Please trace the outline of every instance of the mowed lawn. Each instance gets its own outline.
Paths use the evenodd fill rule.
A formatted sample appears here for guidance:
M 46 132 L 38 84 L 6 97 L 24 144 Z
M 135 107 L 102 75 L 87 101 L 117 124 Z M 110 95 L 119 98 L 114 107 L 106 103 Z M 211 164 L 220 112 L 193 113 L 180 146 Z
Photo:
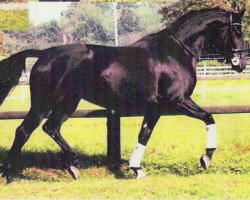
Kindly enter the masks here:
M 82 164 L 80 180 L 73 180 L 66 171 L 62 170 L 61 155 L 59 147 L 39 127 L 33 134 L 23 150 L 22 172 L 16 184 L 5 186 L 5 179 L 0 178 L 0 198 L 17 199 L 23 198 L 62 199 L 192 199 L 250 199 L 250 129 L 249 125 L 250 114 L 232 114 L 230 115 L 214 115 L 218 128 L 219 147 L 215 154 L 211 168 L 205 172 L 199 165 L 199 159 L 204 150 L 206 142 L 205 137 L 205 125 L 200 121 L 183 116 L 174 116 L 162 117 L 156 127 L 147 148 L 143 162 L 143 166 L 148 174 L 147 178 L 135 181 L 133 173 L 128 170 L 128 161 L 135 146 L 142 119 L 142 117 L 122 118 L 122 157 L 124 161 L 124 166 L 121 172 L 114 172 L 106 167 L 106 118 L 84 119 L 69 119 L 62 128 L 62 134 L 71 145 L 78 151 Z M 204 106 L 229 105 L 247 105 L 250 101 L 250 80 L 229 80 L 227 81 L 213 81 L 199 82 L 197 89 L 193 96 L 197 103 Z M 0 120 L 0 166 L 2 164 L 12 143 L 16 127 L 20 124 L 22 120 Z M 4 103 L 0 110 L 28 110 L 28 101 L 9 100 Z M 84 109 L 95 109 L 95 106 L 82 102 L 79 108 Z M 18 86 L 10 97 L 16 97 L 23 93 Z M 206 91 L 202 97 L 201 90 Z M 28 87 L 24 87 L 24 91 L 28 91 Z M 203 90 L 204 83 L 207 89 Z

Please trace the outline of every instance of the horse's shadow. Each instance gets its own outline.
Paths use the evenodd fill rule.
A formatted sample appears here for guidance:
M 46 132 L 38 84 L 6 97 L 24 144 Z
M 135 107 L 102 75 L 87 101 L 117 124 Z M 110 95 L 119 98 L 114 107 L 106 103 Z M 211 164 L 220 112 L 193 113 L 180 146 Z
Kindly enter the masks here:
M 65 155 L 61 152 L 55 152 L 49 151 L 43 152 L 39 152 L 23 151 L 22 153 L 21 160 L 18 171 L 20 172 L 28 168 L 36 168 L 44 170 L 48 169 L 57 170 L 66 170 L 65 161 Z M 131 177 L 127 175 L 128 173 L 128 162 L 124 160 L 117 162 L 112 162 L 108 159 L 106 155 L 100 154 L 89 156 L 82 153 L 78 151 L 78 157 L 80 161 L 80 169 L 98 168 L 102 167 L 106 167 L 110 173 L 114 174 L 115 178 L 120 179 L 130 179 Z M 9 150 L 5 148 L 0 147 L 0 174 L 4 173 L 3 172 L 3 166 L 5 161 L 6 161 Z M 18 174 L 19 178 L 32 179 L 31 177 L 22 174 Z

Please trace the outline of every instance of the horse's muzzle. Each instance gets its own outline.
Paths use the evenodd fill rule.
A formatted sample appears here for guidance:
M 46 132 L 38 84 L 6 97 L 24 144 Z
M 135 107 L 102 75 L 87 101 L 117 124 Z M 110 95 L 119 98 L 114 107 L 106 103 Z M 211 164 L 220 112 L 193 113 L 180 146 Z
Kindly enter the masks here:
M 232 67 L 232 70 L 236 71 L 240 73 L 241 72 L 245 69 L 246 69 L 246 61 L 245 57 L 243 57 L 239 58 L 238 56 L 234 54 L 232 58 L 230 59 Z
M 240 62 L 240 59 L 236 56 L 234 56 L 231 60 L 232 65 L 235 66 L 239 66 Z

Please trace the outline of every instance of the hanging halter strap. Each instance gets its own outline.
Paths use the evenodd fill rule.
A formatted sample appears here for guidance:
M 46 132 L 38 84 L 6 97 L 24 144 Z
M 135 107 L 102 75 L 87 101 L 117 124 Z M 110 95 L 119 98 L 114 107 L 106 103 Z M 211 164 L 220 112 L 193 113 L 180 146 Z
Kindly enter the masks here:
M 242 27 L 242 24 L 240 23 L 233 22 L 233 15 L 231 12 L 229 19 L 231 34 L 233 31 L 233 27 L 237 27 L 238 26 Z M 242 48 L 243 49 L 239 48 L 237 49 L 232 49 L 231 52 L 235 53 L 239 52 L 237 53 L 246 52 L 246 49 Z
M 178 44 L 186 51 L 192 56 L 196 58 L 198 61 L 199 57 L 189 48 L 191 47 L 189 47 L 183 42 L 179 40 L 176 36 L 172 35 L 170 37 Z

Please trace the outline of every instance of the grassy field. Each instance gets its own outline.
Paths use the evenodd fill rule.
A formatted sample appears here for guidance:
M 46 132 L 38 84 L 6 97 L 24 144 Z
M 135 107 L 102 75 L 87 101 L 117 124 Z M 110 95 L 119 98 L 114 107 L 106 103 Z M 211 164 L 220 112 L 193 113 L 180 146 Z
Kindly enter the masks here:
M 106 165 L 106 119 L 102 118 L 90 119 L 71 119 L 66 122 L 62 129 L 63 136 L 79 153 L 82 164 L 81 175 L 80 179 L 76 181 L 72 180 L 68 173 L 62 170 L 61 155 L 59 148 L 48 136 L 43 133 L 40 127 L 36 130 L 24 148 L 22 172 L 16 184 L 5 186 L 5 180 L 0 177 L 0 198 L 15 199 L 25 198 L 30 199 L 47 199 L 157 199 L 250 199 L 250 137 L 249 124 L 250 114 L 237 114 L 233 115 L 214 115 L 218 128 L 219 147 L 216 153 L 211 168 L 205 172 L 199 165 L 198 159 L 204 151 L 205 143 L 205 125 L 200 121 L 182 116 L 176 116 L 162 117 L 156 127 L 148 146 L 143 162 L 143 166 L 149 176 L 141 180 L 134 180 L 134 175 L 128 169 L 128 162 L 134 147 L 137 142 L 137 137 L 142 119 L 141 117 L 127 118 L 122 118 L 122 156 L 124 160 L 124 169 L 119 172 L 111 171 Z M 249 104 L 250 96 L 250 80 L 230 80 L 226 81 L 213 81 L 199 82 L 197 89 L 193 96 L 200 105 L 236 105 Z M 14 133 L 21 120 L 1 120 L 0 125 L 1 134 L 0 145 L 0 166 L 4 162 L 14 137 Z M 25 100 L 22 105 L 20 100 L 9 100 L 4 103 L 0 110 L 27 110 L 29 102 Z M 83 101 L 78 108 L 87 109 L 98 108 Z M 19 96 L 22 92 L 21 88 L 17 87 L 10 97 Z M 24 94 L 27 95 L 28 88 L 24 86 Z M 206 89 L 202 95 L 201 93 L 206 85 Z
M 71 119 L 64 124 L 62 131 L 63 135 L 79 153 L 83 165 L 80 179 L 75 181 L 64 171 L 60 170 L 62 164 L 58 161 L 60 157 L 59 149 L 55 143 L 38 128 L 34 133 L 24 149 L 23 160 L 25 169 L 16 184 L 4 187 L 5 180 L 0 177 L 0 198 L 66 198 L 82 198 L 103 199 L 107 198 L 118 199 L 146 199 L 150 198 L 161 199 L 249 199 L 250 177 L 249 173 L 250 145 L 250 137 L 248 128 L 250 114 L 240 114 L 236 115 L 214 115 L 218 125 L 219 139 L 219 147 L 214 157 L 214 161 L 210 170 L 205 172 L 199 166 L 198 160 L 205 145 L 205 126 L 199 121 L 181 116 L 175 117 L 162 117 L 157 126 L 148 146 L 143 164 L 150 177 L 142 180 L 133 180 L 133 174 L 127 171 L 129 159 L 137 140 L 137 136 L 142 118 L 122 118 L 122 156 L 125 161 L 124 170 L 120 174 L 109 171 L 105 165 L 106 142 L 105 119 Z M 0 143 L 1 163 L 6 156 L 14 136 L 15 129 L 19 124 L 21 120 L 0 121 L 1 138 Z

